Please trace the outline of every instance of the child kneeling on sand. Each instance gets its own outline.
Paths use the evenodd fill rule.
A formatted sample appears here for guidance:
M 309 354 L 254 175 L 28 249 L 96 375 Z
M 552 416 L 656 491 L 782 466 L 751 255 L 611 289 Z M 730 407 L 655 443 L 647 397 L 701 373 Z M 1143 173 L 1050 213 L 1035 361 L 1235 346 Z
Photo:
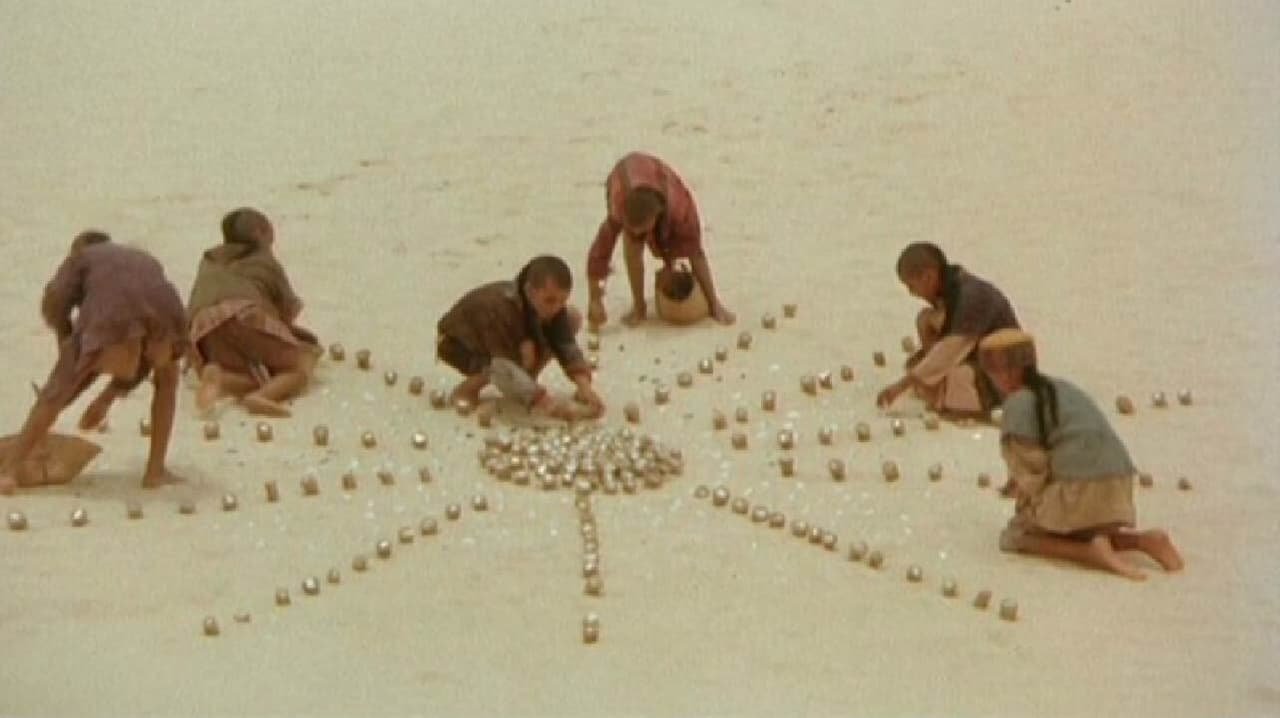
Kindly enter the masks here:
M 1033 337 L 1018 329 L 1003 329 L 984 338 L 978 345 L 980 365 L 1004 399 L 1001 432 L 1002 453 L 1015 489 L 1016 513 L 1000 536 L 1000 549 L 1075 561 L 1137 580 L 1146 578 L 1138 568 L 1124 561 L 1116 551 L 1139 550 L 1149 556 L 1169 572 L 1183 568 L 1181 556 L 1162 530 L 1134 531 L 1133 465 L 1125 447 L 1093 400 L 1071 382 L 1039 374 Z
M 227 214 L 220 223 L 224 242 L 203 254 L 188 304 L 191 362 L 201 378 L 196 407 L 207 412 L 224 395 L 238 396 L 250 413 L 280 417 L 291 415 L 282 402 L 301 393 L 309 381 L 320 352 L 316 336 L 295 324 L 303 306 L 273 252 L 274 232 L 269 219 L 257 210 L 242 207 Z
M 997 287 L 950 262 L 939 247 L 926 241 L 909 244 L 901 253 L 896 266 L 898 277 L 912 295 L 923 300 L 929 305 L 918 314 L 916 324 L 921 347 L 907 362 L 904 375 L 877 395 L 877 405 L 885 409 L 910 388 L 933 410 L 947 418 L 957 419 L 985 417 L 998 401 L 986 386 L 976 361 L 977 345 L 982 338 L 998 330 L 1019 327 L 1014 310 L 1008 299 Z
M 166 469 L 165 461 L 175 413 L 179 363 L 187 348 L 185 317 L 180 297 L 155 258 L 141 250 L 115 245 L 105 233 L 90 230 L 77 236 L 67 256 L 43 291 L 42 317 L 58 338 L 58 359 L 29 414 L 5 466 L 0 467 L 0 493 L 10 493 L 17 487 L 40 486 L 50 481 L 27 461 L 38 443 L 45 439 L 60 413 L 88 389 L 100 374 L 109 374 L 112 380 L 86 409 L 79 422 L 80 430 L 94 429 L 104 421 L 112 404 L 150 376 L 154 387 L 151 409 L 150 449 L 142 484 L 149 488 L 175 480 Z
M 466 293 L 438 322 L 437 357 L 466 377 L 454 390 L 450 399 L 477 402 L 482 389 L 492 382 L 504 396 L 555 417 L 568 420 L 600 416 L 604 404 L 592 387 L 592 371 L 575 340 L 583 320 L 577 309 L 566 304 L 572 288 L 571 271 L 561 258 L 543 254 L 528 262 L 513 281 L 490 282 Z M 552 356 L 559 362 L 564 372 L 577 385 L 577 397 L 583 404 L 555 398 L 535 380 Z

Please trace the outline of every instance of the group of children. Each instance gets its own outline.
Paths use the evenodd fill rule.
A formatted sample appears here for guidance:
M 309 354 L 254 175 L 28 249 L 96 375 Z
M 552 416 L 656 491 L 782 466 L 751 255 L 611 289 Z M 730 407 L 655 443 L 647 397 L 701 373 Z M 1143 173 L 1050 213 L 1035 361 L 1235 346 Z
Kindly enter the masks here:
M 59 414 L 104 374 L 111 379 L 82 415 L 77 426 L 86 431 L 102 425 L 112 404 L 150 377 L 154 387 L 150 416 L 150 448 L 142 485 L 153 487 L 176 480 L 164 465 L 174 420 L 181 363 L 185 357 L 200 376 L 197 406 L 206 411 L 224 394 L 237 395 L 251 412 L 271 416 L 289 416 L 283 401 L 303 391 L 320 351 L 315 336 L 295 323 L 302 306 L 272 250 L 274 235 L 269 219 L 255 209 L 241 208 L 226 215 L 221 223 L 224 243 L 204 253 L 188 304 L 184 304 L 159 262 L 143 250 L 115 244 L 105 232 L 85 231 L 74 239 L 67 255 L 44 290 L 41 313 L 58 340 L 58 357 L 0 471 L 0 493 L 51 483 L 43 462 L 32 458 L 38 444 L 44 440 Z
M 1073 383 L 1039 373 L 1034 338 L 1021 329 L 1011 303 L 998 288 L 949 261 L 941 249 L 930 243 L 911 243 L 901 252 L 897 265 L 898 277 L 912 295 L 928 303 L 916 318 L 920 349 L 907 360 L 903 377 L 878 392 L 876 403 L 885 408 L 910 389 L 933 410 L 952 419 L 988 417 L 995 406 L 1001 406 L 1001 453 L 1010 474 L 1005 493 L 1015 499 L 1015 514 L 999 538 L 1002 550 L 1072 560 L 1138 580 L 1145 578 L 1141 570 L 1123 560 L 1118 551 L 1140 550 L 1169 572 L 1181 569 L 1184 562 L 1166 533 L 1160 530 L 1136 531 L 1133 496 L 1135 468 L 1124 445 L 1096 403 Z
M 0 472 L 0 494 L 49 482 L 31 455 L 61 413 L 103 373 L 111 380 L 79 420 L 82 431 L 101 425 L 112 403 L 149 377 L 153 382 L 151 445 L 142 484 L 152 487 L 174 480 L 164 461 L 174 420 L 180 364 L 184 356 L 198 374 L 197 407 L 206 412 L 222 397 L 235 396 L 251 414 L 288 417 L 286 401 L 303 392 L 322 352 L 316 336 L 296 323 L 303 306 L 273 252 L 274 231 L 266 215 L 243 207 L 222 218 L 223 243 L 204 253 L 186 306 L 157 261 L 142 250 L 116 245 L 102 232 L 81 233 L 45 290 L 41 313 L 58 340 L 58 358 Z M 921 348 L 907 360 L 903 377 L 878 392 L 876 403 L 885 408 L 910 389 L 941 415 L 952 418 L 982 417 L 1003 403 L 1001 444 L 1018 508 L 1000 540 L 1002 549 L 1071 559 L 1137 579 L 1143 573 L 1122 560 L 1116 551 L 1141 550 L 1169 571 L 1181 568 L 1181 558 L 1163 531 L 1134 532 L 1133 466 L 1126 450 L 1095 403 L 1074 384 L 1039 374 L 1033 338 L 1021 330 L 1010 302 L 998 288 L 953 263 L 932 243 L 912 243 L 901 252 L 896 272 L 911 294 L 927 303 L 915 322 Z M 592 384 L 592 369 L 575 340 L 585 318 L 568 303 L 573 273 L 561 258 L 544 254 L 529 261 L 512 280 L 487 283 L 463 295 L 437 323 L 436 357 L 463 375 L 451 399 L 474 404 L 487 384 L 533 411 L 566 420 L 598 418 L 606 408 Z M 675 171 L 658 157 L 636 152 L 619 159 L 606 179 L 606 215 L 587 254 L 588 323 L 596 328 L 607 321 L 603 299 L 611 258 L 620 234 L 633 305 L 622 321 L 631 326 L 647 319 L 643 259 L 645 248 L 663 264 L 655 276 L 659 302 L 701 304 L 705 315 L 724 325 L 736 320 L 718 296 L 702 243 L 701 226 L 693 196 Z M 553 358 L 577 388 L 572 397 L 554 397 L 536 378 Z

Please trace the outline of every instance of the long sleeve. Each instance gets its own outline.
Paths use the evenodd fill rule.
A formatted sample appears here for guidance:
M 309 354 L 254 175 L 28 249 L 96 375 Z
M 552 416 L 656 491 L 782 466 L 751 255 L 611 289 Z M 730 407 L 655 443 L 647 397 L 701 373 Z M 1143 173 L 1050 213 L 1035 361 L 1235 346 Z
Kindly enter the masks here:
M 591 374 L 591 368 L 579 346 L 570 325 L 570 321 L 566 313 L 562 313 L 553 320 L 546 332 L 546 337 L 553 354 L 557 359 L 566 375 L 572 379 L 582 374 Z
M 953 369 L 959 365 L 971 353 L 978 343 L 978 338 L 969 336 L 955 335 L 947 335 L 934 343 L 920 360 L 910 369 L 909 374 L 912 379 L 926 386 L 936 386 Z
M 286 273 L 281 269 L 282 282 L 280 286 L 279 309 L 281 317 L 285 323 L 292 325 L 301 313 L 304 305 L 293 289 Z
M 248 268 L 256 274 L 263 292 L 272 304 L 279 317 L 287 324 L 292 324 L 302 310 L 302 302 L 293 289 L 287 273 L 277 258 L 269 252 L 265 252 L 258 257 L 245 263 Z
M 589 250 L 587 268 L 588 280 L 593 281 L 604 279 L 610 272 L 610 264 L 619 234 L 622 230 L 622 224 L 611 216 L 606 216 L 605 220 L 599 226 L 596 236 Z
M 72 333 L 71 313 L 80 304 L 84 297 L 84 281 L 85 263 L 82 255 L 76 254 L 65 259 L 46 286 L 42 298 L 41 311 L 45 322 L 61 338 Z
M 1050 476 L 1049 459 L 1047 452 L 1036 443 L 1012 437 L 1005 437 L 1001 443 L 1002 456 L 1006 463 L 1010 478 L 1018 488 L 1020 495 L 1033 496 L 1042 491 Z

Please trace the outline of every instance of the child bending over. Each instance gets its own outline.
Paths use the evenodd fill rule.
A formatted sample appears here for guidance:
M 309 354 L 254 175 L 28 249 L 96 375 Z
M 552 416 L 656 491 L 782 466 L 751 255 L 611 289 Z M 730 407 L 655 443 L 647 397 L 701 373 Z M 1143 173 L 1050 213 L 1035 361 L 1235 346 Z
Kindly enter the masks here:
M 464 375 L 464 379 L 453 391 L 451 399 L 477 402 L 481 390 L 492 381 L 502 394 L 529 407 L 566 420 L 598 417 L 604 410 L 603 402 L 592 387 L 592 372 L 575 340 L 583 319 L 576 308 L 566 305 L 573 283 L 569 267 L 561 258 L 544 254 L 528 262 L 513 281 L 492 282 L 476 288 L 464 295 L 438 323 L 437 357 Z M 577 396 L 584 404 L 554 398 L 535 379 L 553 356 L 577 387 Z
M 242 207 L 227 214 L 222 221 L 223 243 L 203 253 L 188 305 L 192 366 L 200 373 L 197 408 L 208 412 L 219 398 L 228 395 L 237 396 L 250 413 L 278 417 L 288 417 L 291 411 L 282 403 L 300 394 L 309 382 L 319 356 L 318 340 L 311 332 L 295 324 L 303 305 L 291 286 L 287 274 L 273 253 L 274 231 L 269 219 L 257 210 Z
M 11 493 L 16 488 L 49 484 L 51 479 L 29 460 L 34 449 L 47 435 L 61 412 L 81 395 L 101 373 L 109 375 L 112 380 L 89 405 L 79 420 L 79 428 L 86 431 L 102 424 L 112 404 L 150 377 L 154 388 L 151 406 L 152 427 L 149 454 L 142 482 L 144 487 L 153 487 L 176 480 L 164 466 L 176 408 L 179 361 L 186 351 L 185 316 L 180 298 L 157 259 L 140 250 L 117 245 L 103 232 L 87 231 L 76 237 L 68 254 L 44 290 L 41 314 L 58 339 L 58 358 L 24 424 L 5 466 L 0 467 L 0 493 Z

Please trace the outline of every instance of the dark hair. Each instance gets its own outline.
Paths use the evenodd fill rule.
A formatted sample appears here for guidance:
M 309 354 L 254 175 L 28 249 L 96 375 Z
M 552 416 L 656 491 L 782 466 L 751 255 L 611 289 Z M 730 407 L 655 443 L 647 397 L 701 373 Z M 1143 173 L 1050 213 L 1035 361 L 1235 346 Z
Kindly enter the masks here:
M 110 242 L 110 236 L 106 233 L 99 230 L 85 230 L 77 235 L 73 240 L 71 247 L 71 252 L 75 252 L 90 246 Z
M 628 192 L 624 199 L 623 213 L 625 222 L 629 225 L 633 226 L 641 224 L 658 215 L 665 209 L 665 199 L 658 191 L 650 187 L 636 187 Z
M 695 278 L 691 272 L 681 269 L 671 270 L 666 284 L 659 287 L 665 296 L 675 301 L 683 301 L 691 295 L 695 287 Z
M 1039 372 L 1035 366 L 1026 366 L 1023 371 L 1023 382 L 1034 394 L 1037 425 L 1039 430 L 1041 447 L 1049 449 L 1049 432 L 1058 425 L 1059 421 L 1057 396 L 1056 391 L 1050 379 Z
M 907 245 L 900 254 L 896 267 L 899 278 L 905 279 L 933 267 L 938 271 L 941 284 L 940 291 L 942 302 L 946 312 L 941 330 L 943 336 L 950 332 L 959 296 L 958 268 L 949 262 L 943 250 L 933 243 L 925 242 L 918 242 Z
M 540 255 L 529 261 L 517 276 L 517 284 L 521 292 L 526 283 L 535 287 L 542 287 L 549 280 L 562 290 L 572 291 L 572 276 L 569 266 L 559 257 L 552 255 Z
M 552 319 L 548 328 L 552 337 L 548 337 L 548 331 L 544 331 L 543 326 L 525 292 L 526 285 L 541 289 L 548 281 L 567 292 L 572 290 L 572 276 L 568 265 L 559 257 L 552 255 L 539 255 L 528 262 L 517 275 L 515 282 L 516 291 L 522 299 L 524 321 L 528 335 L 534 337 L 539 345 L 550 347 L 552 353 L 561 361 L 565 359 L 561 341 L 563 332 L 567 331 L 567 313 L 564 308 Z M 567 335 L 572 339 L 572 332 Z
M 221 229 L 225 244 L 243 244 L 256 246 L 258 242 L 256 234 L 259 230 L 270 225 L 268 218 L 261 212 L 253 208 L 241 207 L 226 214 L 221 223 Z
M 936 244 L 925 242 L 916 242 L 908 245 L 902 250 L 897 261 L 896 268 L 897 273 L 900 278 L 906 278 L 917 274 L 929 268 L 935 268 L 941 273 L 950 266 L 944 253 Z

